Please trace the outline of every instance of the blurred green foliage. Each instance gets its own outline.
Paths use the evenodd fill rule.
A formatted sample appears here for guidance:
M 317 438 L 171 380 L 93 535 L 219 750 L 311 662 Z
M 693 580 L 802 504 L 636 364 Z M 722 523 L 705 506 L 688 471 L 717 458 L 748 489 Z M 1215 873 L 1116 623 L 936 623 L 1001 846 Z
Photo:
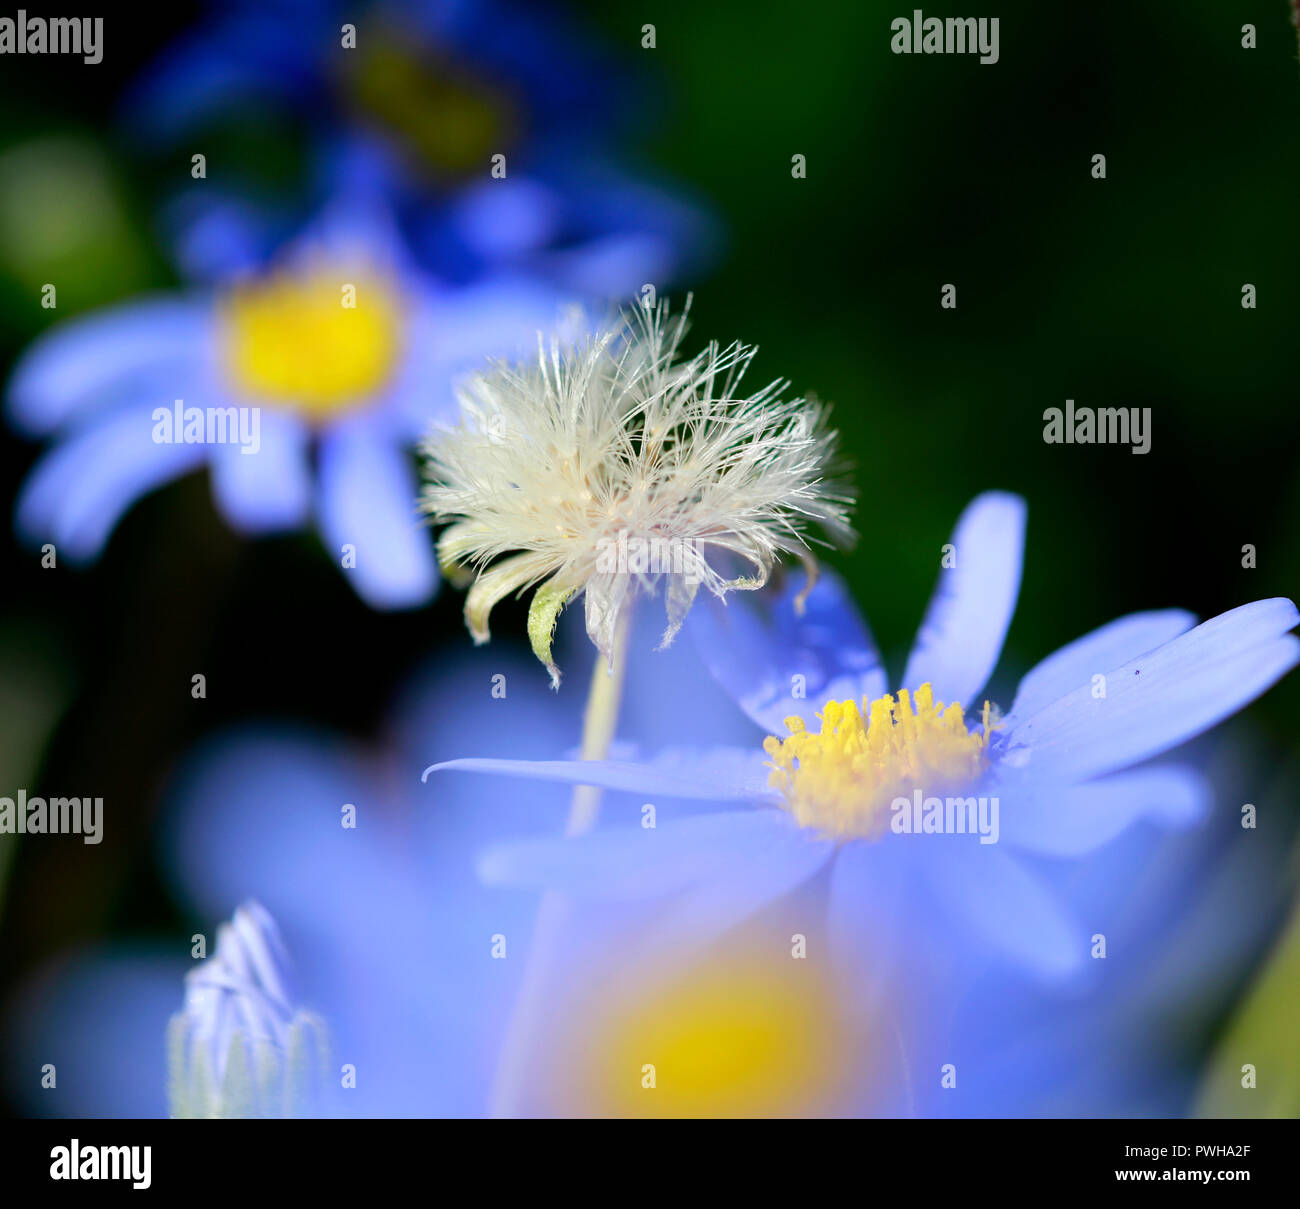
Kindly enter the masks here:
M 1300 986 L 1300 908 L 1297 908 L 1271 959 L 1236 1014 L 1211 1059 L 1196 1105 L 1197 1115 L 1213 1118 L 1300 1118 L 1300 1023 L 1297 1019 L 1297 990 Z

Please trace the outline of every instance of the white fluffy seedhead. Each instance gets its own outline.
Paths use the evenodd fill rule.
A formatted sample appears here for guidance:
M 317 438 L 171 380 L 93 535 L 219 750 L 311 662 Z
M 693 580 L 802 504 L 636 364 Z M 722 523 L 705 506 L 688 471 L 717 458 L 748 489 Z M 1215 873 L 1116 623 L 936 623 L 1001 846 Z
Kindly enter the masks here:
M 563 605 L 583 593 L 588 634 L 608 658 L 616 622 L 631 590 L 667 580 L 668 643 L 679 628 L 701 584 L 721 598 L 730 589 L 759 589 L 782 554 L 796 554 L 813 570 L 807 527 L 815 521 L 835 537 L 848 538 L 849 499 L 825 480 L 837 435 L 825 426 L 826 408 L 808 399 L 783 399 L 784 380 L 743 396 L 739 385 L 756 349 L 736 343 L 722 349 L 715 341 L 689 360 L 677 360 L 687 321 L 660 307 L 632 307 L 606 330 L 578 344 L 540 343 L 536 361 L 519 365 L 495 364 L 460 391 L 461 422 L 433 433 L 422 446 L 427 462 L 421 508 L 447 527 L 439 540 L 439 558 L 447 572 L 472 577 L 464 612 L 475 642 L 487 641 L 489 610 L 505 596 L 537 584 L 528 626 L 534 650 L 559 683 L 549 650 L 554 626 Z M 728 579 L 717 566 L 740 559 L 753 573 Z

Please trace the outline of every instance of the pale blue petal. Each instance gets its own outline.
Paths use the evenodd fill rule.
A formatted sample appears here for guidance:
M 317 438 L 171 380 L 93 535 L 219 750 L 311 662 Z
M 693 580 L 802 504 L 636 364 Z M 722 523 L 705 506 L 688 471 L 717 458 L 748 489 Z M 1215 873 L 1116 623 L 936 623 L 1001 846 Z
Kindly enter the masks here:
M 96 558 L 121 517 L 138 498 L 166 482 L 179 477 L 204 463 L 210 451 L 204 444 L 156 443 L 152 438 L 153 420 L 146 409 L 130 408 L 83 430 L 46 453 L 37 463 L 23 487 L 16 508 L 16 528 L 24 539 L 34 544 L 53 541 L 59 554 L 76 563 Z
M 573 838 L 556 837 L 506 843 L 489 848 L 478 861 L 479 876 L 488 885 L 538 889 L 556 889 L 578 898 L 637 899 L 674 893 L 714 877 L 731 862 L 744 860 L 748 852 L 760 853 L 775 841 L 789 839 L 786 816 L 771 808 L 755 808 L 674 820 L 655 827 L 616 825 Z
M 759 732 L 707 669 L 691 641 L 676 641 L 665 648 L 661 647 L 665 618 L 662 602 L 652 598 L 634 611 L 628 646 L 626 682 L 637 689 L 624 695 L 619 720 L 619 735 L 635 736 L 640 751 L 657 754 L 656 762 L 668 747 L 688 747 L 699 750 L 724 747 L 762 757 Z M 570 681 L 576 690 L 587 669 L 580 665 L 596 654 L 583 634 Z M 560 643 L 576 639 L 583 619 L 575 614 L 567 624 L 561 619 Z M 615 758 L 640 758 L 623 754 Z
M 1006 742 L 1009 759 L 1017 759 L 1016 747 L 1034 773 L 1077 781 L 1127 767 L 1184 742 L 1221 721 L 1261 694 L 1300 660 L 1300 641 L 1287 633 L 1300 618 L 1292 601 L 1277 598 L 1247 604 L 1206 622 L 1161 647 L 1124 664 L 1105 678 L 1105 697 L 1094 697 L 1091 685 L 1083 685 L 1009 732 Z
M 538 333 L 551 334 L 561 317 L 563 301 L 553 288 L 527 280 L 495 279 L 489 282 L 424 296 L 410 320 L 407 337 L 409 352 L 390 398 L 403 432 L 413 441 L 426 437 L 436 424 L 456 418 L 455 387 L 472 374 L 483 371 L 489 359 L 536 359 Z
M 742 801 L 771 797 L 761 765 L 762 753 L 744 749 L 719 749 L 700 753 L 674 752 L 653 763 L 566 760 L 540 761 L 487 758 L 466 758 L 436 763 L 423 772 L 426 782 L 431 773 L 449 771 L 473 772 L 590 786 L 639 794 L 712 801 Z
M 467 183 L 449 203 L 447 221 L 462 239 L 484 257 L 495 261 L 541 250 L 558 234 L 563 219 L 559 200 L 545 184 L 525 176 L 512 174 L 508 180 L 489 180 Z
M 33 972 L 7 1005 L 0 1038 L 4 1060 L 0 1067 L 9 1101 L 22 1115 L 64 1118 L 165 1118 L 167 1114 L 165 1033 L 168 1020 L 182 1005 L 185 973 L 194 966 L 188 957 L 188 943 L 176 944 L 123 944 L 79 950 Z M 55 1087 L 42 1088 L 41 1065 L 53 1064 L 58 1078 Z
M 1155 649 L 1191 629 L 1196 623 L 1196 616 L 1183 610 L 1171 609 L 1130 614 L 1101 627 L 1061 648 L 1035 666 L 1022 679 L 1007 719 L 1009 726 L 1032 717 L 1034 713 L 1085 684 L 1091 685 L 1092 675 L 1109 673 L 1126 662 Z
M 1019 861 L 992 845 L 952 843 L 949 837 L 922 837 L 917 843 L 933 839 L 931 857 L 925 864 L 934 896 L 947 909 L 956 931 L 965 931 L 976 945 L 987 947 L 990 952 L 1049 977 L 1062 977 L 1078 971 L 1088 953 L 1089 933 L 1072 921 L 1048 887 Z
M 585 240 L 581 243 L 550 254 L 545 259 L 545 271 L 573 292 L 581 295 L 622 297 L 633 294 L 648 280 L 661 280 L 670 276 L 681 256 L 671 239 L 651 233 L 615 233 Z
M 530 279 L 499 276 L 488 282 L 470 286 L 434 297 L 431 311 L 431 345 L 427 351 L 443 366 L 473 365 L 476 369 L 484 358 L 495 357 L 507 358 L 536 357 L 538 333 L 549 335 L 561 318 L 562 299 L 553 288 Z
M 698 602 L 687 619 L 694 642 L 709 670 L 751 719 L 766 732 L 785 735 L 784 719 L 795 714 L 815 729 L 815 716 L 827 700 L 876 699 L 886 691 L 887 682 L 875 645 L 841 577 L 826 569 L 808 597 L 802 616 L 795 608 L 795 600 L 807 582 L 801 573 L 788 576 L 780 591 L 736 592 L 729 595 L 725 604 L 712 598 Z
M 914 905 L 906 902 L 903 880 L 904 863 L 898 859 L 897 845 L 861 841 L 848 843 L 839 848 L 832 868 L 827 916 L 827 929 L 838 967 L 863 993 L 879 994 L 896 975 L 906 953 L 914 947 L 915 929 L 904 924 L 904 907 Z
M 767 828 L 762 843 L 717 859 L 711 874 L 671 900 L 656 917 L 656 922 L 645 942 L 646 961 L 684 964 L 727 932 L 802 885 L 824 868 L 835 852 L 835 844 L 810 830 L 798 827 L 788 815 L 775 811 L 764 812 L 778 823 Z
M 211 471 L 214 495 L 220 511 L 232 527 L 243 532 L 267 532 L 300 527 L 309 516 L 311 504 L 308 428 L 301 418 L 286 411 L 263 407 L 259 412 L 259 447 L 250 454 L 238 443 L 221 444 L 213 450 Z
M 270 725 L 249 727 L 211 737 L 185 758 L 168 790 L 169 805 L 159 829 L 165 867 L 179 894 L 197 901 L 201 914 L 215 917 L 245 898 L 254 897 L 289 931 L 339 911 L 358 912 L 350 897 L 366 898 L 387 884 L 400 896 L 405 889 L 386 855 L 356 841 L 361 832 L 339 826 L 344 803 L 357 804 L 363 816 L 376 796 L 363 755 L 329 732 Z M 324 883 L 336 887 L 327 904 L 320 890 Z
M 996 663 L 1017 602 L 1021 576 L 1026 510 L 1024 499 L 1007 493 L 991 492 L 979 496 L 964 510 L 950 539 L 955 564 L 943 569 L 908 662 L 902 684 L 911 690 L 930 682 L 937 700 L 961 703 L 972 710 Z
M 626 941 L 639 967 L 657 966 L 660 971 L 688 963 L 705 947 L 767 905 L 781 898 L 813 876 L 834 855 L 834 844 L 811 831 L 798 827 L 788 815 L 778 809 L 755 809 L 670 821 L 654 829 L 618 827 L 597 831 L 583 837 L 502 845 L 484 855 L 479 870 L 489 884 L 550 889 L 574 898 L 610 905 L 631 900 L 664 899 L 654 907 L 653 922 Z
M 1136 823 L 1145 819 L 1169 827 L 1188 827 L 1205 819 L 1214 797 L 1210 783 L 1198 770 L 1177 765 L 1143 768 L 1079 785 L 1048 784 L 1006 788 L 1001 792 L 1000 821 L 1002 841 L 1038 854 L 1054 856 L 1079 856 L 1099 848 Z
M 321 444 L 319 471 L 319 506 L 321 531 L 330 557 L 341 567 L 345 545 L 353 548 L 356 566 L 343 569 L 360 597 L 376 609 L 414 608 L 430 600 L 438 581 L 432 537 L 415 512 L 417 489 L 414 470 L 404 451 L 375 424 L 362 421 L 340 424 L 326 434 Z
M 16 427 L 33 436 L 50 433 L 68 422 L 109 408 L 131 397 L 166 406 L 186 393 L 185 387 L 203 372 L 212 325 L 212 310 L 208 301 L 164 297 L 142 299 L 58 325 L 35 343 L 16 366 L 8 391 L 9 412 Z

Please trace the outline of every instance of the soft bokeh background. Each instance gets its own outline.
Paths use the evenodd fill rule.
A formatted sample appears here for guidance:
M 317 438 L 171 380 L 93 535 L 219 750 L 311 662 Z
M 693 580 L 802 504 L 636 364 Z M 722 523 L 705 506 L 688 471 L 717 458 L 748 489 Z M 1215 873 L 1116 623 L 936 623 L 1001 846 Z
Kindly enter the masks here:
M 650 179 L 676 180 L 711 204 L 720 225 L 711 268 L 671 286 L 695 290 L 696 334 L 759 343 L 757 372 L 832 401 L 861 501 L 857 550 L 831 558 L 850 580 L 885 652 L 904 651 L 932 586 L 940 546 L 962 504 L 986 487 L 1021 491 L 1031 504 L 1026 576 L 1002 671 L 1007 678 L 1077 634 L 1132 609 L 1178 605 L 1208 616 L 1255 598 L 1300 592 L 1300 424 L 1297 420 L 1296 320 L 1300 313 L 1300 67 L 1286 3 L 1001 4 L 1001 61 L 891 55 L 889 22 L 911 6 L 809 0 L 795 8 L 713 0 L 706 4 L 576 4 L 567 10 L 621 75 L 635 73 L 617 115 L 619 155 Z M 201 475 L 159 490 L 129 513 L 95 568 L 46 570 L 2 528 L 0 788 L 101 796 L 111 805 L 104 844 L 0 837 L 0 995 L 67 947 L 118 936 L 186 937 L 214 922 L 182 917 L 160 871 L 153 824 L 163 785 L 185 751 L 221 726 L 278 716 L 368 739 L 413 666 L 467 646 L 454 590 L 415 613 L 376 614 L 359 602 L 309 534 L 247 543 L 218 521 Z M 129 82 L 196 14 L 181 4 L 138 20 L 110 15 L 103 64 L 7 56 L 0 66 L 0 367 L 58 319 L 176 281 L 152 216 L 190 155 L 153 155 L 113 116 Z M 1265 800 L 1293 813 L 1299 680 L 1292 676 L 1231 726 L 1253 758 L 1239 763 L 1222 809 Z M 1152 408 L 1152 450 L 1043 444 L 1041 412 L 1069 398 L 1083 405 Z M 1282 1019 L 1300 986 L 1293 927 L 1286 961 L 1252 991 L 1266 945 L 1223 997 L 1265 1020 Z M 243 124 L 221 137 L 288 188 L 297 155 L 293 129 Z M 0 515 L 7 517 L 37 447 L 5 434 Z M 1227 1013 L 1187 1041 L 1189 1068 L 1239 1025 Z M 522 634 L 522 611 L 502 605 L 497 634 Z M 40 285 L 58 283 L 58 311 L 40 309 Z M 957 284 L 958 310 L 939 308 L 940 286 Z M 191 700 L 190 676 L 208 675 L 208 699 Z M 1258 50 L 1240 47 L 1245 21 L 1258 24 Z M 657 49 L 641 50 L 641 25 L 657 24 Z M 1258 287 L 1258 309 L 1241 309 L 1243 283 Z M 1095 152 L 1107 155 L 1107 180 L 1089 176 Z M 807 179 L 791 178 L 793 154 L 807 156 Z M 1257 568 L 1242 569 L 1244 544 L 1257 548 Z

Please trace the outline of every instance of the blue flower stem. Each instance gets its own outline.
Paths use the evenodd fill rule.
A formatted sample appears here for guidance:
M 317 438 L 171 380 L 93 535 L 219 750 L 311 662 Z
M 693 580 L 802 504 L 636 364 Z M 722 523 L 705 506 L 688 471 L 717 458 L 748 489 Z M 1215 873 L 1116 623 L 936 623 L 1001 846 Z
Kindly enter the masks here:
M 532 1048 L 547 1007 L 549 977 L 556 945 L 571 916 L 572 903 L 568 896 L 558 891 L 545 891 L 540 902 L 527 962 L 516 1005 L 503 1043 L 491 1097 L 492 1117 L 520 1116 Z M 608 661 L 597 653 L 584 716 L 580 758 L 591 761 L 605 759 L 615 734 L 623 688 L 631 607 L 627 603 L 620 612 Z M 602 795 L 601 788 L 581 785 L 574 788 L 565 829 L 565 837 L 577 837 L 589 831 L 597 822 Z

